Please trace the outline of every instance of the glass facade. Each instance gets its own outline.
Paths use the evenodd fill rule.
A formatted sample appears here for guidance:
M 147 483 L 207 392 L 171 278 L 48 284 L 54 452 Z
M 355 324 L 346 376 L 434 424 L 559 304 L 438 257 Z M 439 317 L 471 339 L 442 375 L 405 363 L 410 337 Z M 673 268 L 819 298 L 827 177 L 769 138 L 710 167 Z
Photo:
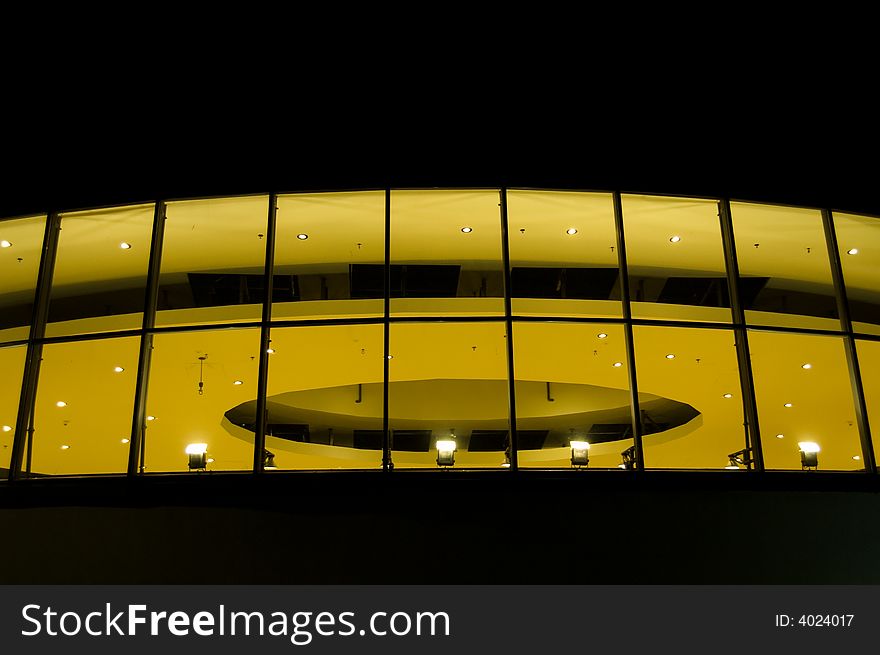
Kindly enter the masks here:
M 262 470 L 268 471 L 397 470 L 557 470 L 860 471 L 874 458 L 860 425 L 880 434 L 880 297 L 879 218 L 786 207 L 699 199 L 591 192 L 514 189 L 405 189 L 269 195 L 179 201 L 54 214 L 47 217 L 0 219 L 0 465 L 5 477 L 182 474 Z M 272 295 L 267 297 L 267 255 L 271 255 Z M 727 271 L 735 253 L 739 278 Z
M 32 319 L 34 297 L 40 265 L 46 218 L 42 216 L 7 220 L 0 222 L 0 343 L 9 342 L 29 338 L 29 325 Z
M 744 203 L 730 203 L 740 277 L 740 297 L 746 316 L 746 321 L 751 324 L 836 330 L 840 329 L 828 250 L 820 212 L 816 210 Z
M 150 205 L 61 214 L 60 233 L 49 306 L 46 336 L 56 336 L 138 329 L 142 326 L 146 278 L 149 261 L 154 208 L 151 204 Z

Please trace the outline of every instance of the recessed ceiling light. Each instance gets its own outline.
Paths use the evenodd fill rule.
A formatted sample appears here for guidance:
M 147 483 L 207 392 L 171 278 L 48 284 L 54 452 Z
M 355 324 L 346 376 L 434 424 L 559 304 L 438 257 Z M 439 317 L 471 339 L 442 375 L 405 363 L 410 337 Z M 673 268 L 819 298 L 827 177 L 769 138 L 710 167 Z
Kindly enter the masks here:
M 121 242 L 119 247 L 124 250 L 131 249 L 132 247 L 130 243 L 126 242 Z
M 614 362 L 612 366 L 615 367 L 620 367 L 622 366 L 622 362 Z
M 802 366 L 803 369 L 811 369 L 812 367 L 813 366 L 809 363 L 804 363 Z
M 782 439 L 784 438 L 784 434 L 779 434 L 775 435 L 777 439 Z
M 67 450 L 71 447 L 70 446 L 65 444 L 66 445 L 61 445 L 60 449 L 61 448 L 63 450 Z
M 117 366 L 113 368 L 116 373 L 120 373 L 124 371 L 124 368 L 120 366 Z
M 301 240 L 305 240 L 308 239 L 308 235 L 304 233 L 299 233 L 301 234 L 297 234 L 297 239 Z
M 151 421 L 156 420 L 156 417 L 154 416 L 147 416 L 146 419 L 147 421 Z
M 847 254 L 850 255 L 854 255 L 858 254 L 859 250 L 857 248 L 854 248 L 847 250 Z M 4 243 L 9 243 L 7 242 L 1 242 Z M 3 247 L 7 247 L 9 246 L 5 246 Z
M 571 235 L 577 234 L 578 230 L 577 229 L 572 227 L 566 230 L 566 234 Z
M 793 406 L 792 403 L 785 403 L 783 406 L 786 408 L 791 408 Z
M 732 398 L 732 394 L 730 393 L 725 393 L 724 395 L 723 393 L 723 398 L 730 399 L 728 398 Z
M 8 432 L 12 430 L 11 426 L 5 425 L 1 427 L 3 432 Z
M 8 248 L 12 246 L 12 243 L 7 240 L 4 240 L 0 241 L 0 247 L 4 248 Z
M 681 239 L 681 237 L 677 235 L 675 235 L 669 238 L 669 240 L 670 242 L 675 243 L 679 242 Z
M 233 385 L 238 386 L 242 385 L 244 381 L 240 380 L 235 380 L 233 383 Z
M 852 457 L 853 460 L 858 461 L 862 458 L 858 455 L 856 455 Z
M 465 226 L 467 227 L 461 227 L 461 232 L 465 233 L 469 233 L 473 231 L 473 228 Z
M 62 408 L 67 406 L 67 403 L 64 401 L 60 401 L 56 402 L 56 404 L 57 407 Z
M 126 444 L 130 442 L 131 441 L 127 438 L 122 438 L 121 441 L 121 443 Z
M 675 355 L 670 353 L 665 356 L 666 359 L 674 359 L 675 357 Z
M 605 333 L 600 333 L 596 336 L 600 339 L 604 339 L 607 338 L 608 335 Z

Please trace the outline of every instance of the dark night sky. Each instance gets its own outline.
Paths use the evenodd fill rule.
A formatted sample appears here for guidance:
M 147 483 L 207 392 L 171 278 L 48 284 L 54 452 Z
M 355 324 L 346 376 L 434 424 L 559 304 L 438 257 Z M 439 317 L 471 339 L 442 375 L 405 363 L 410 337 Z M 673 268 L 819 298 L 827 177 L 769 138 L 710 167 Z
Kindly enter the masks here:
M 110 111 L 4 116 L 7 129 L 0 167 L 2 178 L 1 216 L 166 198 L 282 191 L 396 187 L 522 186 L 718 196 L 843 209 L 880 215 L 875 159 L 880 143 L 875 125 L 850 116 L 794 113 L 783 108 L 746 107 L 719 115 L 709 103 L 701 114 L 664 105 L 663 110 L 590 113 L 542 111 L 513 114 L 482 106 L 476 111 L 387 113 L 375 121 L 370 112 L 353 120 L 350 114 L 277 114 L 265 120 L 253 112 L 239 115 L 190 108 L 180 112 L 171 104 L 160 103 L 154 115 Z

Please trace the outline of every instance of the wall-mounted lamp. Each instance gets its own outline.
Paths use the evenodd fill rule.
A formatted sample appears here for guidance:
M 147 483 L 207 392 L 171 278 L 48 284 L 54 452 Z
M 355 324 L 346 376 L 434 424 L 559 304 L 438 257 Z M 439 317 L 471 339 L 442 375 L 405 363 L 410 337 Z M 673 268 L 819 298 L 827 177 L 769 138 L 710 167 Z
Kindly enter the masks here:
M 820 450 L 819 445 L 813 442 L 799 442 L 798 445 L 800 453 L 802 466 L 802 470 L 818 469 L 818 454 Z
M 189 470 L 205 470 L 207 467 L 207 458 L 206 454 L 207 450 L 207 444 L 203 443 L 193 443 L 186 446 L 185 452 L 188 456 L 188 464 Z
M 451 430 L 450 438 L 436 441 L 437 455 L 437 465 L 441 467 L 452 467 L 454 464 L 454 457 L 456 449 L 456 443 L 454 439 L 454 430 Z
M 752 463 L 751 448 L 747 448 L 728 455 L 729 464 L 724 468 L 730 470 L 739 470 L 743 467 L 750 469 Z
M 590 446 L 589 442 L 578 440 L 570 440 L 571 454 L 571 463 L 572 467 L 586 467 L 589 463 L 589 452 Z

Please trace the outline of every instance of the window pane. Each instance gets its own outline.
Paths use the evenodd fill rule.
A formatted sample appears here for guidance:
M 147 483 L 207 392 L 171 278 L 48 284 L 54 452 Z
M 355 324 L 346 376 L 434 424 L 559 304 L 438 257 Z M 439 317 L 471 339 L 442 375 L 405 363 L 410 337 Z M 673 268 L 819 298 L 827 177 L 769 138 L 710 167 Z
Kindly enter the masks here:
M 10 462 L 15 428 L 20 397 L 26 350 L 25 346 L 0 348 L 0 371 L 4 372 L 0 380 L 0 479 L 7 475 Z
M 857 340 L 857 353 L 864 392 L 865 396 L 875 458 L 880 457 L 880 342 Z
M 260 320 L 264 295 L 263 283 L 268 205 L 268 196 L 250 196 L 218 199 L 172 202 L 167 207 L 156 325 L 178 325 Z
M 589 443 L 588 466 L 592 468 L 617 468 L 622 462 L 622 453 L 633 445 L 630 401 L 623 327 L 619 325 L 571 323 L 516 323 L 514 327 L 514 360 L 518 445 L 518 460 L 520 467 L 569 468 L 573 467 L 571 441 Z
M 63 214 L 50 299 L 47 336 L 53 336 L 141 328 L 146 276 L 149 262 L 154 205 L 133 206 Z
M 743 409 L 736 354 L 735 337 L 733 331 L 723 330 L 634 326 L 634 339 L 646 468 L 705 469 L 721 469 L 731 464 L 728 456 L 747 448 L 743 424 Z
M 390 340 L 389 426 L 392 432 L 392 456 L 395 468 L 438 468 L 437 442 L 451 441 L 455 443 L 454 466 L 461 468 L 489 467 L 498 469 L 504 461 L 504 442 L 508 427 L 507 367 L 504 323 L 443 323 L 391 324 Z
M 64 343 L 44 345 L 35 408 L 33 450 L 31 472 L 36 475 L 63 475 L 124 473 L 127 468 L 137 370 L 139 339 L 134 337 Z
M 230 421 L 229 412 L 243 403 L 251 402 L 255 409 L 259 360 L 258 354 L 260 338 L 259 330 L 251 328 L 156 334 L 154 338 L 147 404 L 147 423 L 144 459 L 147 473 L 189 470 L 189 460 L 185 451 L 190 444 L 207 444 L 207 470 L 251 470 L 253 466 L 253 430 Z
M 752 324 L 839 329 L 835 298 L 821 213 L 817 210 L 731 202 L 731 207 L 740 276 L 740 293 L 747 321 Z
M 391 313 L 410 316 L 427 313 L 437 315 L 500 315 L 504 314 L 499 197 L 498 191 L 460 191 L 409 190 L 391 192 Z
M 512 310 L 515 315 L 615 317 L 621 316 L 619 271 L 612 198 L 611 194 L 567 192 L 508 190 L 509 247 L 511 264 Z
M 732 322 L 717 201 L 706 200 L 623 195 L 622 202 L 633 317 L 640 318 Z
M 845 283 L 851 318 L 854 331 L 880 335 L 880 218 L 866 217 L 842 214 L 834 214 L 835 229 Z
M 0 307 L 0 343 L 28 338 L 33 309 L 34 294 L 40 263 L 45 227 L 45 216 L 0 221 Z
M 303 194 L 279 196 L 276 221 L 275 276 L 273 283 L 273 320 L 302 317 L 317 318 L 363 316 L 382 316 L 384 312 L 384 285 L 385 191 Z
M 842 338 L 836 337 L 749 331 L 749 341 L 765 465 L 769 469 L 802 469 L 798 443 L 815 443 L 821 448 L 818 457 L 819 470 L 850 470 L 862 468 L 861 461 L 851 459 L 861 452 L 859 436 Z
M 380 325 L 343 325 L 336 326 L 277 328 L 272 331 L 267 410 L 268 414 L 267 449 L 274 457 L 274 465 L 280 469 L 304 469 L 381 468 L 384 395 L 383 384 L 384 328 Z

